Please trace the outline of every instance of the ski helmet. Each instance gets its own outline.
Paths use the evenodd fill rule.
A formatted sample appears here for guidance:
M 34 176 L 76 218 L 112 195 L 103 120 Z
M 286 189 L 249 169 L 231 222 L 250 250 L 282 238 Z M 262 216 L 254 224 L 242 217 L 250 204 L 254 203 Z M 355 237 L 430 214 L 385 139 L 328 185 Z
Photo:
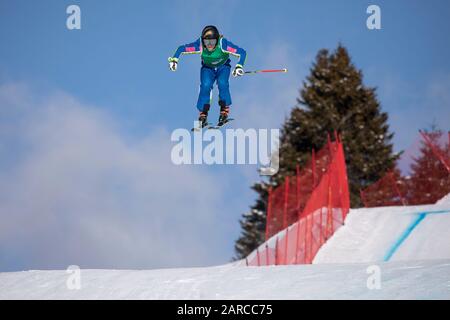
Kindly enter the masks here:
M 201 37 L 203 38 L 201 39 L 214 39 L 219 40 L 220 35 L 218 29 L 213 25 L 208 25 L 203 29 Z M 209 32 L 210 31 L 212 31 L 212 34 L 205 37 L 205 34 Z

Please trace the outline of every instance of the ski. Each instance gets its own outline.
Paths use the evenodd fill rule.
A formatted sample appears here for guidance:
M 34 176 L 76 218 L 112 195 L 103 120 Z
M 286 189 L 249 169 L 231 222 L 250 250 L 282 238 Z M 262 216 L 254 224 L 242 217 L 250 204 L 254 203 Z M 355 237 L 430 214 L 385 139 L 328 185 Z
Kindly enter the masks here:
M 207 129 L 211 126 L 210 125 L 209 123 L 206 123 L 205 126 L 201 127 L 195 127 L 191 128 L 191 132 L 196 131 L 201 131 L 203 129 Z
M 220 125 L 219 126 L 219 122 L 217 125 L 213 126 L 208 126 L 208 129 L 219 129 L 228 123 L 234 120 L 233 118 L 228 118 L 227 120 Z

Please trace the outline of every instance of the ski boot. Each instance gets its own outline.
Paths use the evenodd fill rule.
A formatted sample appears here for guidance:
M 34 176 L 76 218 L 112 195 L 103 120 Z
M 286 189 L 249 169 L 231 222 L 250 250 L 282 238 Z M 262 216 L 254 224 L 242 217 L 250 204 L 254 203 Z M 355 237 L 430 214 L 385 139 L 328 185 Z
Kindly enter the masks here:
M 229 121 L 228 118 L 229 111 L 229 107 L 225 105 L 225 102 L 223 101 L 219 101 L 220 109 L 220 114 L 217 126 L 222 126 Z
M 196 128 L 191 129 L 191 131 L 197 131 L 202 129 L 203 128 L 208 126 L 209 125 L 207 121 L 207 120 L 208 113 L 210 106 L 209 104 L 205 104 L 203 109 L 204 110 L 200 112 L 198 120 L 199 122 L 199 126 Z

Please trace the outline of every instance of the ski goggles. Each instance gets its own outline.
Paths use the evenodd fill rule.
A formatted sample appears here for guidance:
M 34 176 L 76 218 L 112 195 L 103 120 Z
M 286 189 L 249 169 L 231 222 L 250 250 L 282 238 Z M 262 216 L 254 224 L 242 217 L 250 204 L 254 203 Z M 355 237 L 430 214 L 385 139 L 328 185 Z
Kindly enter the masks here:
M 205 46 L 215 46 L 217 43 L 217 39 L 203 39 L 203 42 Z

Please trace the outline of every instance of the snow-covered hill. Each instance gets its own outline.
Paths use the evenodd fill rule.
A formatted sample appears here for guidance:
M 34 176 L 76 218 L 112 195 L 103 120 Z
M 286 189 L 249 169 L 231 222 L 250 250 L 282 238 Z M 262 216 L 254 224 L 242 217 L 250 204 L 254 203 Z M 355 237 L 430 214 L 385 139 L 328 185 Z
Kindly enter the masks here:
M 0 274 L 0 299 L 399 299 L 450 299 L 450 259 L 441 261 L 405 262 L 391 262 L 379 264 L 381 273 L 381 288 L 370 290 L 367 286 L 369 264 L 332 264 L 258 267 L 239 267 L 231 265 L 203 268 L 153 270 L 145 271 L 83 270 L 81 274 L 81 290 L 69 290 L 66 285 L 68 275 L 63 271 L 32 271 Z
M 241 262 L 216 267 L 135 271 L 125 270 L 81 270 L 81 289 L 69 290 L 66 284 L 69 276 L 65 271 L 32 271 L 0 273 L 0 299 L 277 299 L 450 299 L 450 243 L 448 234 L 450 230 L 450 195 L 435 205 L 407 207 L 391 207 L 351 210 L 346 222 L 322 248 L 311 265 L 272 266 L 266 267 L 245 267 Z M 373 275 L 373 265 L 379 271 L 380 289 L 369 289 L 367 284 Z
M 450 259 L 450 198 L 448 196 L 435 205 L 398 207 L 386 207 L 351 210 L 344 225 L 327 241 L 315 257 L 313 263 L 346 263 L 380 261 L 422 260 L 427 259 Z

